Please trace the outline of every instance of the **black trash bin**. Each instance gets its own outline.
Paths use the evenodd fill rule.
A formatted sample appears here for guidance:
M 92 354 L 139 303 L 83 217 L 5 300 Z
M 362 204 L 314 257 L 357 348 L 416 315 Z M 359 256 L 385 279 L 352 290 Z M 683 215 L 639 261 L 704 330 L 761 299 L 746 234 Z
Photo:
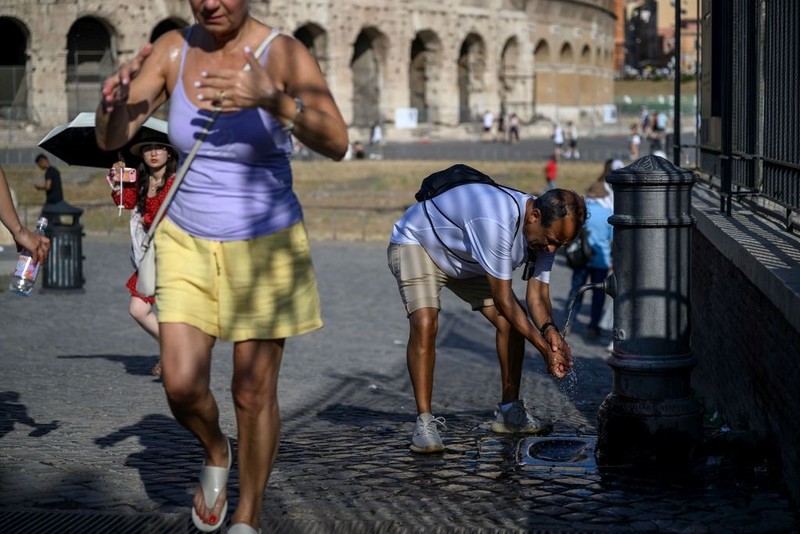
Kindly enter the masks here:
M 49 222 L 46 233 L 51 241 L 51 248 L 47 259 L 43 267 L 42 278 L 42 289 L 82 289 L 85 281 L 83 275 L 82 264 L 83 260 L 82 245 L 83 230 L 80 220 L 83 210 L 62 201 L 58 203 L 45 205 L 41 215 L 47 218 Z

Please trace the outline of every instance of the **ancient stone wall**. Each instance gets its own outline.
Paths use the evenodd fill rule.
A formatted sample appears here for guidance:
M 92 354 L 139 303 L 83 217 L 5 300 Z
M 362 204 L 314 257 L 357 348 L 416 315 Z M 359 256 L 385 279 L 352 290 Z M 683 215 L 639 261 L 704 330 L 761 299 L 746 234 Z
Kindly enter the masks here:
M 475 123 L 486 109 L 518 114 L 525 123 L 539 117 L 552 120 L 596 120 L 601 106 L 612 103 L 614 20 L 612 0 L 433 0 L 362 0 L 252 1 L 252 15 L 301 39 L 317 57 L 346 120 L 356 129 L 367 129 L 378 120 L 391 132 L 397 109 L 416 108 L 420 129 L 452 129 Z M 17 67 L 27 69 L 27 102 L 30 120 L 45 128 L 65 121 L 78 112 L 93 110 L 101 77 L 163 31 L 193 22 L 187 0 L 130 0 L 122 3 L 97 0 L 5 0 L 0 6 L 0 22 L 17 25 L 28 42 L 11 44 L 24 50 L 28 63 Z

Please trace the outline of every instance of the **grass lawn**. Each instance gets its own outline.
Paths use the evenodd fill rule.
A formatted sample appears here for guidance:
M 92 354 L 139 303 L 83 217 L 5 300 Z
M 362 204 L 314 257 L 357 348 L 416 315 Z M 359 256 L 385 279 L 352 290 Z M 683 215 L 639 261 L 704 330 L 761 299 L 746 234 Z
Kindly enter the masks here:
M 449 166 L 453 162 L 419 161 L 360 160 L 335 163 L 329 161 L 293 162 L 295 189 L 304 208 L 306 222 L 311 239 L 368 240 L 386 240 L 394 223 L 411 203 L 422 179 L 429 174 Z M 86 169 L 86 179 L 79 182 L 72 180 L 64 182 L 65 198 L 69 203 L 84 209 L 81 221 L 87 234 L 128 234 L 128 218 L 124 212 L 121 217 L 113 206 L 102 170 Z M 545 185 L 543 168 L 545 161 L 537 162 L 464 162 L 488 174 L 501 183 L 518 189 L 539 193 Z M 43 203 L 44 193 L 34 189 L 32 184 L 42 180 L 42 172 L 34 166 L 5 167 L 10 185 L 16 193 L 21 217 L 32 227 Z M 558 186 L 582 192 L 602 173 L 602 163 L 560 162 Z

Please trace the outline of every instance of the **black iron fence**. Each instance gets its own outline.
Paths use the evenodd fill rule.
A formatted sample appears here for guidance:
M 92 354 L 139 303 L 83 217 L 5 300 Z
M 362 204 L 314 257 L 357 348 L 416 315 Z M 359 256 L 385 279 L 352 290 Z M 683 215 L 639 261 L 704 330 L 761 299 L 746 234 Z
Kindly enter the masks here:
M 800 3 L 793 0 L 702 0 L 701 52 L 702 56 L 699 155 L 699 169 L 719 181 L 723 210 L 730 211 L 732 199 L 748 200 L 770 210 L 782 220 L 787 230 L 796 229 L 800 212 L 800 128 L 797 117 L 800 112 L 800 93 L 797 89 L 800 78 Z

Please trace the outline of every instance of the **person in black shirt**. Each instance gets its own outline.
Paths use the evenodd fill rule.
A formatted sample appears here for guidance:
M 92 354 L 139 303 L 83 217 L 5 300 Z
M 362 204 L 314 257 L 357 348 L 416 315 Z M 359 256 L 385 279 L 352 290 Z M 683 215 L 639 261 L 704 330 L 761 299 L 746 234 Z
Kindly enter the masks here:
M 38 167 L 45 171 L 44 176 L 45 180 L 44 185 L 40 184 L 34 184 L 34 187 L 38 190 L 46 192 L 46 196 L 45 205 L 55 204 L 64 200 L 60 173 L 56 168 L 51 165 L 46 155 L 38 154 L 35 160 Z

